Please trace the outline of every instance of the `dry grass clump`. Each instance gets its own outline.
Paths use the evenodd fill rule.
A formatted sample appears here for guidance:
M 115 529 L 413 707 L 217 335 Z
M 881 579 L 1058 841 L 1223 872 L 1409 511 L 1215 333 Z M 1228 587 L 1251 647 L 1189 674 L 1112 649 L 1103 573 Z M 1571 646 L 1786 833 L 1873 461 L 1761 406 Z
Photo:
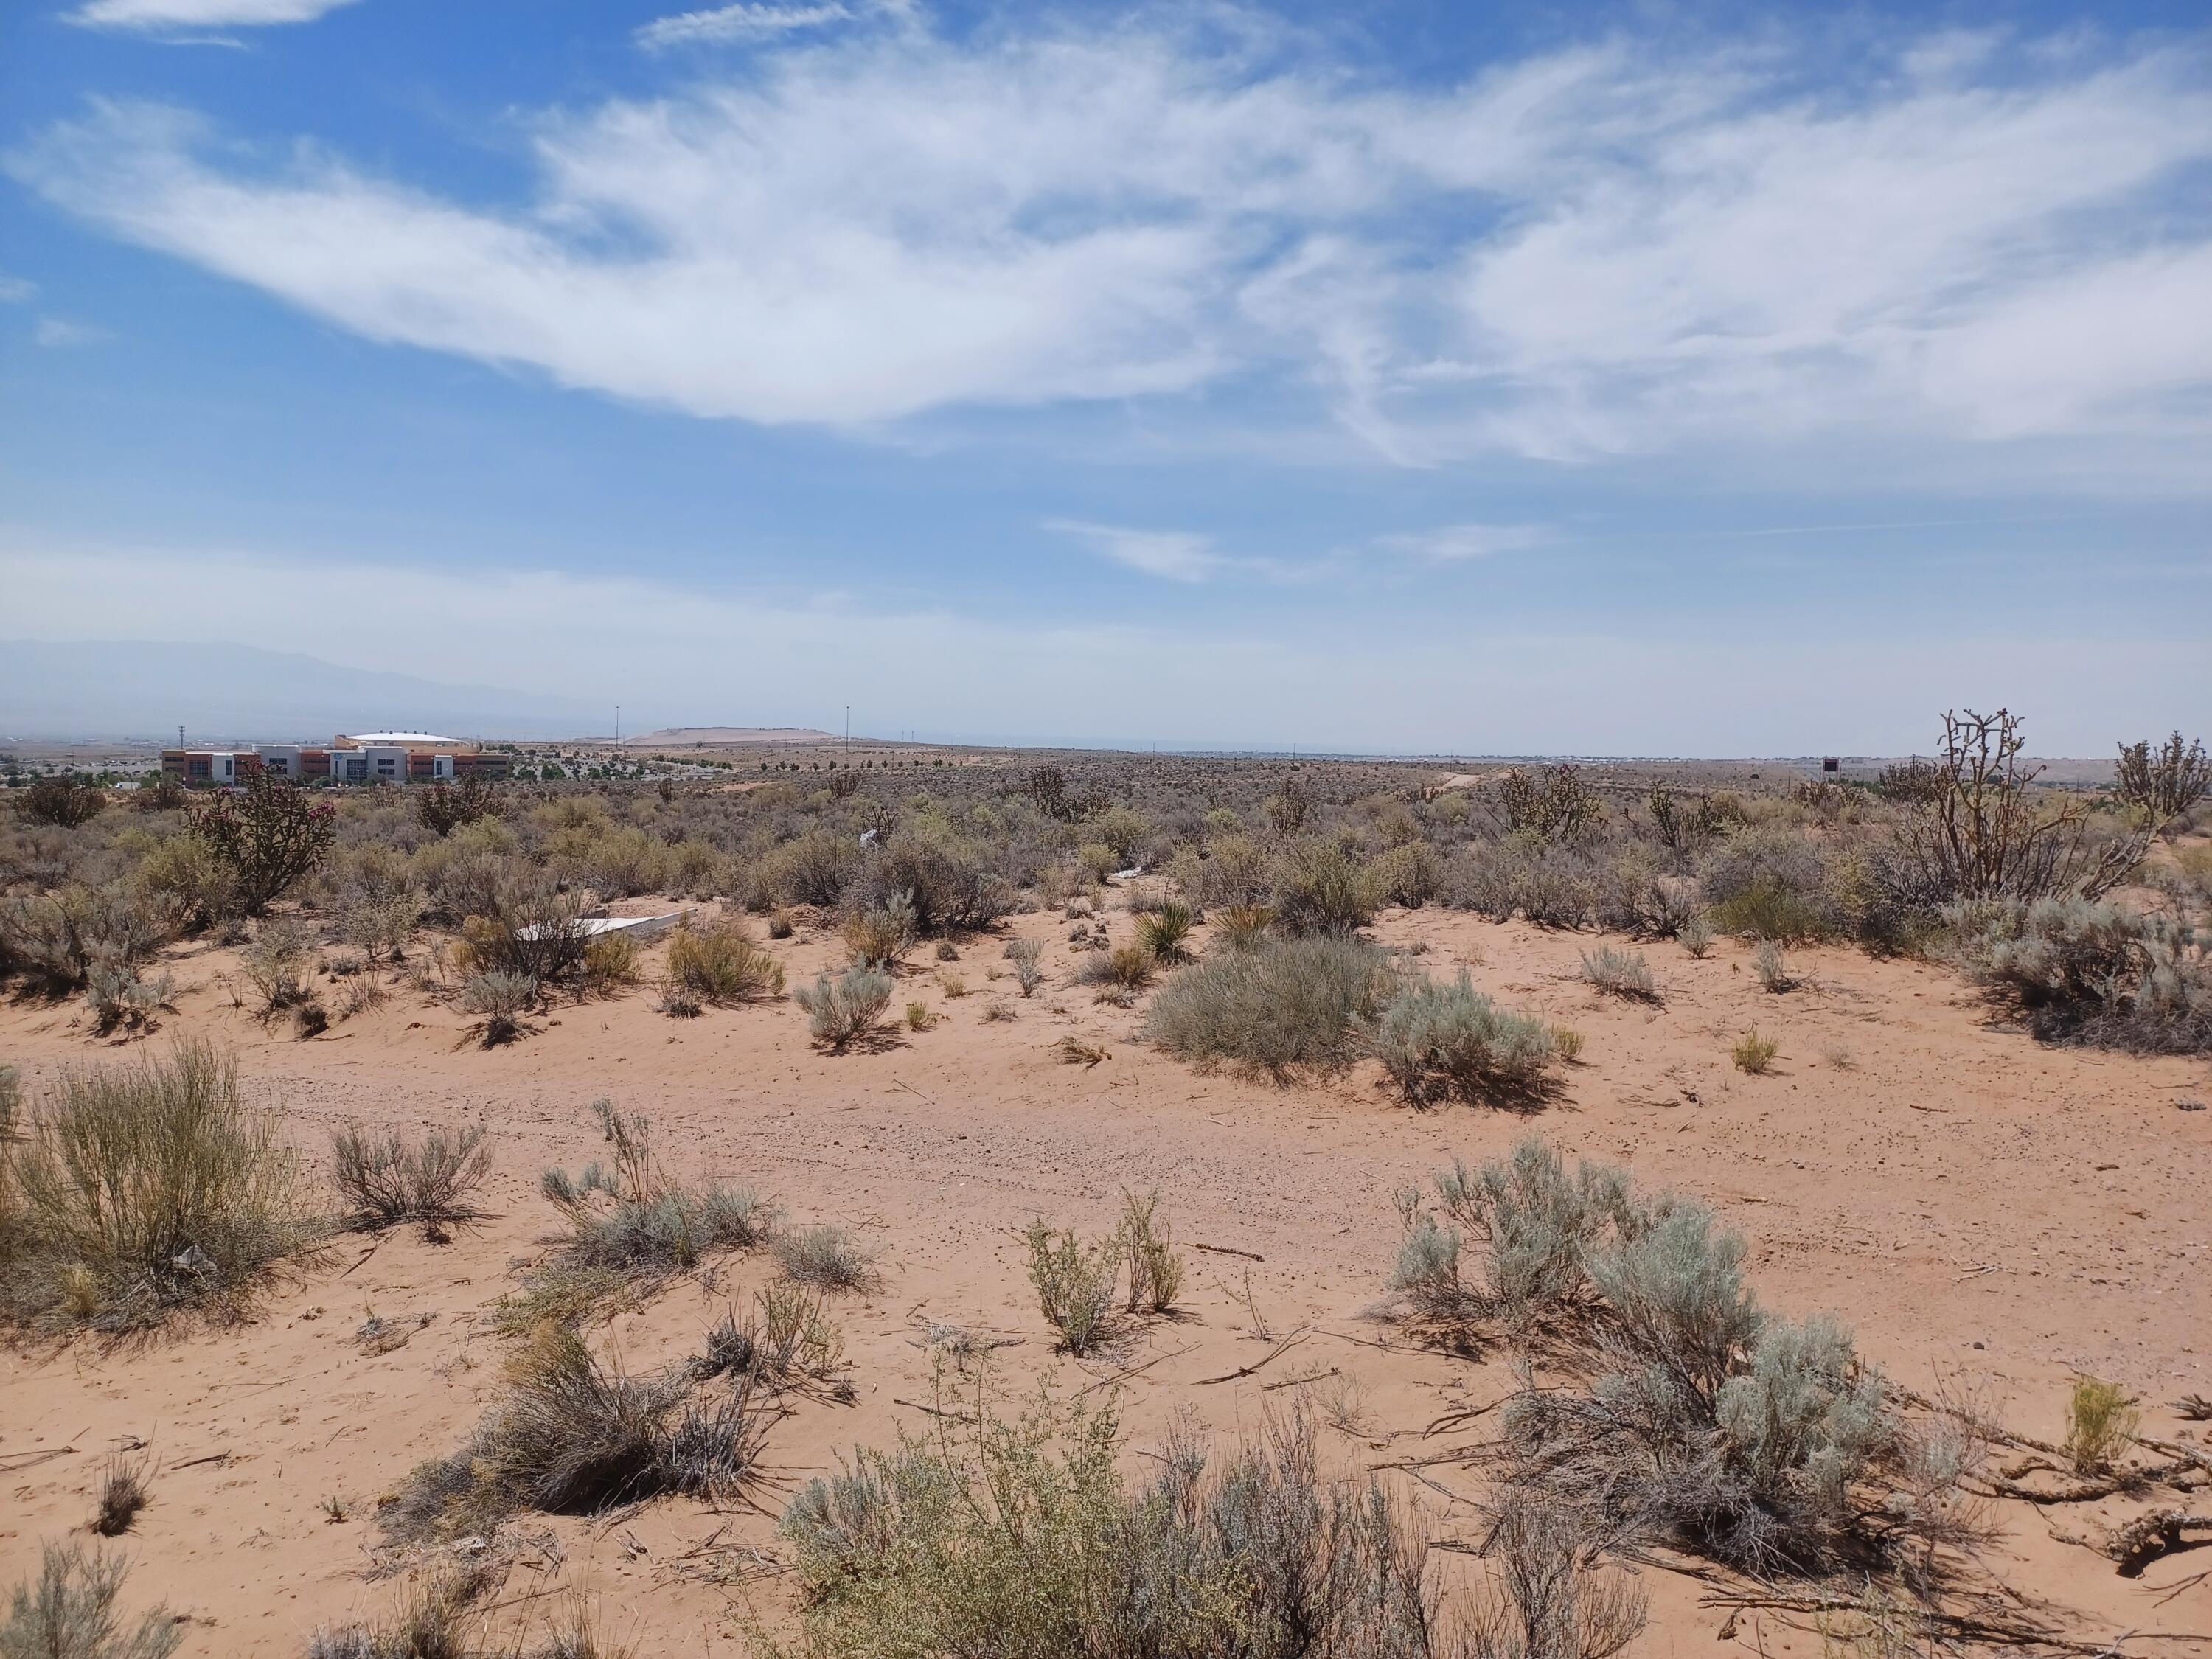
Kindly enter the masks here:
M 809 1015 L 810 1032 L 815 1041 L 838 1053 L 873 1033 L 894 993 L 896 982 L 890 972 L 856 964 L 833 979 L 825 969 L 811 987 L 801 986 L 793 992 L 793 998 Z
M 1170 1443 L 1148 1482 L 1133 1486 L 1116 1468 L 1117 1433 L 1109 1413 L 1046 1401 L 1011 1422 L 978 1400 L 971 1425 L 941 1419 L 939 1431 L 884 1451 L 865 1448 L 837 1475 L 810 1482 L 790 1503 L 779 1531 L 793 1545 L 803 1595 L 806 1650 L 828 1659 L 955 1653 L 1005 1659 L 1045 1655 L 1120 1659 L 1170 1653 L 1220 1659 L 1297 1659 L 1297 1656 L 1359 1655 L 1364 1659 L 1424 1659 L 1451 1650 L 1432 1622 L 1422 1582 L 1425 1542 L 1412 1513 L 1380 1485 L 1328 1482 L 1318 1474 L 1315 1427 L 1304 1413 L 1271 1420 L 1264 1435 L 1218 1457 L 1194 1437 Z
M 1754 1029 L 1744 1032 L 1732 1046 L 1730 1052 L 1732 1063 L 1740 1071 L 1748 1075 L 1763 1075 L 1769 1072 L 1780 1050 L 1778 1040 L 1761 1035 Z
M 42 1324 L 88 1322 L 110 1331 L 152 1324 L 181 1306 L 241 1296 L 277 1262 L 312 1249 L 327 1226 L 310 1211 L 295 1160 L 279 1139 L 276 1115 L 245 1106 L 233 1062 L 204 1042 L 180 1042 L 166 1059 L 64 1072 L 22 1140 L 0 1149 L 0 1304 L 11 1316 Z
M 1183 1259 L 1173 1250 L 1172 1226 L 1160 1211 L 1160 1195 L 1156 1189 L 1143 1195 L 1125 1188 L 1123 1215 L 1117 1234 L 1127 1283 L 1127 1309 L 1132 1312 L 1168 1313 L 1177 1301 L 1185 1270 Z
M 1075 982 L 1093 988 L 1096 1000 L 1130 1006 L 1138 993 L 1150 986 L 1158 964 L 1148 946 L 1139 940 L 1091 954 L 1076 968 Z
M 882 1281 L 875 1255 L 846 1229 L 829 1224 L 821 1224 L 782 1233 L 774 1240 L 773 1250 L 785 1275 L 794 1283 L 825 1290 L 859 1291 L 872 1289 Z
M 1401 985 L 1374 1020 L 1370 1044 L 1408 1103 L 1419 1107 L 1449 1100 L 1525 1104 L 1540 1098 L 1547 1070 L 1557 1053 L 1556 1036 L 1540 1020 L 1500 1008 L 1474 988 L 1464 969 L 1450 984 L 1419 978 Z
M 1408 1231 L 1392 1282 L 1425 1316 L 1449 1323 L 1498 1320 L 1582 1379 L 1580 1387 L 1525 1390 L 1509 1402 L 1504 1419 L 1505 1478 L 1595 1534 L 1662 1540 L 1754 1573 L 1804 1572 L 1926 1548 L 1967 1534 L 1958 1492 L 1977 1447 L 1955 1421 L 1925 1431 L 1905 1422 L 1841 1326 L 1822 1316 L 1797 1323 L 1765 1314 L 1743 1278 L 1744 1243 L 1701 1206 L 1670 1194 L 1639 1199 L 1621 1170 L 1583 1162 L 1571 1176 L 1551 1150 L 1530 1140 L 1507 1163 L 1439 1177 L 1437 1212 L 1401 1198 Z M 1466 1283 L 1459 1260 L 1464 1236 L 1485 1244 L 1483 1281 Z
M 151 1457 L 119 1454 L 109 1456 L 103 1466 L 97 1491 L 96 1505 L 90 1529 L 100 1536 L 114 1537 L 127 1532 L 150 1500 L 150 1483 L 155 1471 Z
M 9 1659 L 167 1659 L 181 1644 L 185 1632 L 177 1616 L 161 1606 L 141 1613 L 135 1622 L 125 1620 L 116 1607 L 130 1565 L 125 1557 L 87 1551 L 76 1543 L 46 1545 L 40 1577 L 14 1587 L 4 1622 L 0 1622 L 0 1654 Z
M 2140 1413 L 2121 1387 L 2084 1376 L 2078 1379 L 2069 1398 L 2065 1449 L 2078 1473 L 2093 1474 L 2108 1470 L 2114 1458 L 2130 1443 L 2140 1425 Z
M 489 1529 L 518 1510 L 557 1514 L 587 1513 L 672 1492 L 717 1498 L 734 1493 L 752 1474 L 767 1425 L 751 1398 L 749 1373 L 730 1389 L 696 1397 L 689 1365 L 641 1380 L 599 1361 L 575 1330 L 550 1322 L 538 1328 L 507 1364 L 505 1392 L 460 1453 L 418 1466 L 398 1497 L 381 1510 L 380 1522 L 394 1542 L 409 1543 Z
M 1026 1000 L 1042 984 L 1045 976 L 1042 966 L 1042 943 L 1034 939 L 1014 939 L 1005 947 L 1005 957 L 1010 963 L 1021 994 Z
M 1217 952 L 1170 978 L 1156 996 L 1146 1017 L 1145 1031 L 1166 1054 L 1204 1066 L 1228 1062 L 1260 1069 L 1280 1082 L 1302 1067 L 1338 1067 L 1355 1058 L 1388 990 L 1385 958 L 1376 947 L 1347 937 L 1262 938 L 1249 946 Z
M 707 1003 L 725 1004 L 782 994 L 785 985 L 785 970 L 772 955 L 754 943 L 737 920 L 731 918 L 714 926 L 695 930 L 687 924 L 678 928 L 667 952 L 668 981 Z
M 1660 997 L 1647 962 L 1641 952 L 1623 951 L 1607 945 L 1594 952 L 1581 952 L 1579 972 L 1583 981 L 1602 992 L 1626 1000 L 1656 1002 Z
M 493 1159 L 484 1124 L 434 1129 L 411 1146 L 394 1130 L 378 1135 L 350 1124 L 333 1133 L 331 1179 L 352 1211 L 356 1225 L 378 1228 L 418 1222 L 434 1240 L 443 1237 L 447 1229 L 478 1220 L 483 1213 L 470 1199 L 490 1176 Z

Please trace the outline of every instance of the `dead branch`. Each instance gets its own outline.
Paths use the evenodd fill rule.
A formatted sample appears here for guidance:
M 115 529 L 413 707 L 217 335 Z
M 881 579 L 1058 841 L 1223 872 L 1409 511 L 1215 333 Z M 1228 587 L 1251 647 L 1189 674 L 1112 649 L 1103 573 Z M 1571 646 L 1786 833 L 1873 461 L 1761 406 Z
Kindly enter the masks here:
M 1221 1376 L 1200 1379 L 1196 1386 L 1204 1386 L 1223 1383 L 1249 1376 L 1291 1348 L 1302 1343 L 1310 1333 L 1308 1328 L 1302 1326 L 1260 1359 Z

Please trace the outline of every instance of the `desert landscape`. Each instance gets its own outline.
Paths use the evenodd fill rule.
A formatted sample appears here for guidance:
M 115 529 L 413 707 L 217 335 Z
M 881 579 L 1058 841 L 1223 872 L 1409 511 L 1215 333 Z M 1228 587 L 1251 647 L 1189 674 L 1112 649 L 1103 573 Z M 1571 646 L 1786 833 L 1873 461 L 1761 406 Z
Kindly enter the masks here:
M 2195 1653 L 2212 1638 L 2212 819 L 2203 750 L 2179 738 L 2039 775 L 2011 716 L 1958 716 L 1917 763 L 1667 764 L 1308 760 L 694 743 L 637 776 L 333 787 L 110 788 L 55 763 L 9 791 L 0 837 L 0 1042 L 9 1138 L 0 1150 L 0 1589 L 21 1584 L 4 1651 L 77 1656 L 1213 1654 L 1601 1659 L 1607 1654 Z

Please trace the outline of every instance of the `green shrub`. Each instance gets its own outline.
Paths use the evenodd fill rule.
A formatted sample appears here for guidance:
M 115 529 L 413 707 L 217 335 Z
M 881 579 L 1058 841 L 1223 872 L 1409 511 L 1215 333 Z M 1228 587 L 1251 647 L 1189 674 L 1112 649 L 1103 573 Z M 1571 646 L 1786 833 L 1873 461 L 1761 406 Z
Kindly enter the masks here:
M 1170 977 L 1156 995 L 1146 1018 L 1145 1031 L 1166 1054 L 1201 1065 L 1231 1062 L 1261 1069 L 1279 1080 L 1300 1067 L 1337 1067 L 1357 1057 L 1366 1030 L 1383 1000 L 1388 976 L 1383 954 L 1361 940 L 1321 936 L 1288 939 L 1263 938 L 1249 947 L 1218 952 Z
M 983 1659 L 1134 1659 L 1165 1654 L 1260 1659 L 1355 1654 L 1365 1659 L 1424 1659 L 1438 1653 L 1422 1589 L 1424 1542 L 1413 1514 L 1377 1483 L 1328 1481 L 1320 1475 L 1312 1420 L 1302 1414 L 1273 1419 L 1264 1437 L 1216 1458 L 1194 1439 L 1171 1443 L 1150 1482 L 1133 1489 L 1118 1470 L 1116 1426 L 1106 1413 L 1046 1401 L 1012 1423 L 986 1409 L 973 1425 L 860 1453 L 836 1475 L 809 1482 L 791 1502 L 780 1528 L 796 1556 L 808 1650 L 828 1659 L 918 1659 L 952 1653 Z
M 854 966 L 891 970 L 920 936 L 920 920 L 910 894 L 902 890 L 892 894 L 883 904 L 867 908 L 848 919 L 842 932 Z
M 1021 994 L 1024 999 L 1030 997 L 1043 982 L 1045 977 L 1041 963 L 1043 945 L 1041 941 L 1032 939 L 1015 939 L 1006 945 L 1005 953 L 1012 968 Z
M 670 1180 L 652 1152 L 649 1121 L 641 1115 L 623 1113 L 604 1097 L 592 1106 L 610 1161 L 593 1160 L 574 1176 L 561 1168 L 548 1169 L 541 1176 L 540 1192 L 558 1210 L 568 1230 L 550 1256 L 527 1280 L 524 1309 L 544 1308 L 564 1317 L 582 1316 L 610 1295 L 690 1267 L 710 1251 L 753 1248 L 771 1241 L 779 1229 L 780 1206 L 750 1187 L 686 1186 Z
M 1171 1226 L 1159 1212 L 1160 1197 L 1157 1190 L 1143 1195 L 1125 1188 L 1123 1216 L 1116 1236 L 1126 1272 L 1127 1311 L 1168 1312 L 1176 1303 L 1185 1271 L 1183 1259 L 1173 1250 Z
M 1162 965 L 1176 965 L 1193 959 L 1187 943 L 1198 919 L 1189 907 L 1177 901 L 1165 901 L 1158 910 L 1143 917 L 1137 927 L 1137 943 L 1152 960 Z
M 1398 987 L 1372 1024 L 1371 1048 L 1409 1104 L 1421 1106 L 1449 1101 L 1524 1101 L 1540 1093 L 1556 1049 L 1553 1034 L 1541 1020 L 1499 1008 L 1489 998 L 1474 991 L 1464 969 L 1453 982 L 1445 984 L 1423 978 Z
M 45 1109 L 33 1115 L 26 1139 L 5 1149 L 0 1180 L 9 1196 L 0 1209 L 0 1297 L 14 1316 L 45 1322 L 86 1321 L 108 1330 L 151 1324 L 179 1307 L 245 1294 L 277 1262 L 310 1250 L 327 1229 L 309 1210 L 295 1159 L 281 1141 L 276 1115 L 245 1106 L 233 1062 L 203 1042 L 181 1042 L 167 1059 L 64 1072 Z
M 2140 1425 L 2140 1413 L 2121 1387 L 2086 1376 L 2078 1378 L 2068 1399 L 2066 1450 L 2077 1472 L 2089 1474 L 2106 1470 L 2132 1441 Z
M 833 979 L 825 969 L 811 987 L 801 986 L 792 994 L 809 1016 L 811 1036 L 834 1051 L 842 1051 L 873 1031 L 891 1000 L 896 983 L 890 974 L 876 969 L 855 965 Z
M 1069 1353 L 1079 1357 L 1091 1348 L 1105 1328 L 1119 1274 L 1112 1241 L 1085 1243 L 1073 1230 L 1056 1232 L 1040 1218 L 1032 1221 L 1024 1237 L 1029 1255 L 1029 1274 L 1045 1317 L 1060 1334 Z
M 0 896 L 0 967 L 29 973 L 58 993 L 84 988 L 95 969 L 127 973 L 151 959 L 161 945 L 174 936 L 182 921 L 182 907 L 172 901 L 127 891 L 106 893 L 73 884 L 57 893 Z
M 782 994 L 785 985 L 785 970 L 771 954 L 754 943 L 735 917 L 708 927 L 679 927 L 668 951 L 667 971 L 670 981 L 704 1001 L 721 1004 Z
M 526 974 L 496 969 L 471 975 L 464 983 L 460 1000 L 464 1011 L 481 1016 L 481 1041 L 486 1048 L 513 1041 L 522 1033 L 521 1018 L 536 1006 L 540 994 L 539 983 Z
M 1276 884 L 1275 925 L 1286 933 L 1297 934 L 1349 935 L 1370 923 L 1380 900 L 1378 883 L 1373 872 L 1338 842 L 1309 842 L 1291 846 L 1280 861 Z

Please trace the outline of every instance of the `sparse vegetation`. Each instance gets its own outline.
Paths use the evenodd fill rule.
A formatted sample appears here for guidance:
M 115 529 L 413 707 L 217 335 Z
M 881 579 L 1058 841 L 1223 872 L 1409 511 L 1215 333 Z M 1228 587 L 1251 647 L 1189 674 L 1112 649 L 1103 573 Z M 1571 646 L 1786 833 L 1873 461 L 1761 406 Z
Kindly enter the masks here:
M 1160 1211 L 1160 1195 L 1157 1190 L 1141 1195 L 1125 1188 L 1123 1216 L 1117 1233 L 1127 1288 L 1127 1310 L 1164 1313 L 1175 1307 L 1184 1275 L 1184 1261 L 1173 1249 L 1172 1228 Z
M 1141 942 L 1133 942 L 1089 955 L 1075 969 L 1075 982 L 1093 988 L 1096 1000 L 1115 1002 L 1126 1007 L 1133 1003 L 1137 993 L 1150 986 L 1158 965 L 1150 950 Z
M 1794 988 L 1797 982 L 1790 971 L 1783 947 L 1778 940 L 1768 939 L 1761 941 L 1753 952 L 1753 972 L 1762 988 L 1771 994 L 1784 993 Z

